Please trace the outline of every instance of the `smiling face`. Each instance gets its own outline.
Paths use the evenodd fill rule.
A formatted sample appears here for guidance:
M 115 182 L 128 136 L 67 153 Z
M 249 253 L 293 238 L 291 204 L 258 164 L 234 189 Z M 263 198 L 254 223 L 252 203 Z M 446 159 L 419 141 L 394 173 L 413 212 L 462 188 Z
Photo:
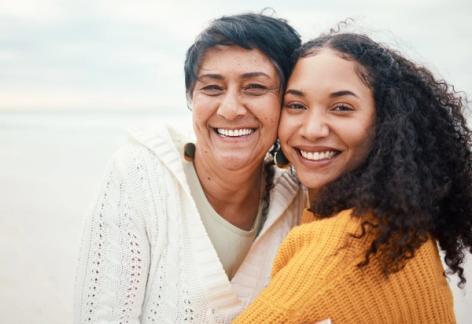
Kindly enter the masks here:
M 311 190 L 317 191 L 345 173 L 354 169 L 364 162 L 371 148 L 375 119 L 375 105 L 372 91 L 362 82 L 356 69 L 360 68 L 356 62 L 341 57 L 339 53 L 329 49 L 323 49 L 313 55 L 300 58 L 290 78 L 285 96 L 279 130 L 279 136 L 283 151 L 287 157 L 295 167 L 300 181 Z
M 247 50 L 237 46 L 217 46 L 208 50 L 204 56 L 198 74 L 198 78 L 193 91 L 191 103 L 193 114 L 193 124 L 197 142 L 197 148 L 196 159 L 203 159 L 214 167 L 235 170 L 250 167 L 255 168 L 259 167 L 266 153 L 275 140 L 280 113 L 280 81 L 276 70 L 269 58 L 256 49 Z

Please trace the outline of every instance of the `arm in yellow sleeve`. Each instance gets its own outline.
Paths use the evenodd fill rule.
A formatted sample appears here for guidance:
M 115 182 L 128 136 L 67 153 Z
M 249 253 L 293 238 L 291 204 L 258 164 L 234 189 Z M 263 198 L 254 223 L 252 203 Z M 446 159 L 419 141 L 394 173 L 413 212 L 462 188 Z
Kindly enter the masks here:
M 354 319 L 352 312 L 356 302 L 355 297 L 351 300 L 339 297 L 343 290 L 347 290 L 352 296 L 352 289 L 360 289 L 357 274 L 357 265 L 363 256 L 365 238 L 361 239 L 352 239 L 349 233 L 356 233 L 359 228 L 360 219 L 350 217 L 350 211 L 345 211 L 331 218 L 319 220 L 294 228 L 282 245 L 274 265 L 273 278 L 269 285 L 249 308 L 236 319 L 234 323 L 312 323 L 329 318 L 336 322 L 346 323 L 343 312 L 352 323 Z M 339 307 L 346 309 L 345 313 Z
M 274 264 L 273 277 L 268 286 L 248 309 L 237 318 L 235 323 L 314 323 L 328 318 L 334 323 L 455 323 L 455 319 L 452 295 L 445 277 L 435 241 L 427 240 L 401 270 L 386 277 L 382 271 L 377 258 L 371 257 L 369 264 L 361 269 L 357 266 L 363 259 L 372 238 L 371 233 L 359 239 L 353 238 L 350 234 L 359 232 L 362 219 L 350 216 L 350 211 L 344 211 L 330 218 L 315 220 L 292 230 L 282 245 Z

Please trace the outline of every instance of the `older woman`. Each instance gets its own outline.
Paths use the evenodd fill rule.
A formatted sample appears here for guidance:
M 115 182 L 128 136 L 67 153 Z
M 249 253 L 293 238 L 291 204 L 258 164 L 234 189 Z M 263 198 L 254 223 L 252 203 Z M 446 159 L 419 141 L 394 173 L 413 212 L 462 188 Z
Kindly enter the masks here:
M 264 163 L 266 153 L 275 141 L 283 91 L 292 66 L 290 55 L 300 44 L 299 35 L 283 20 L 256 14 L 247 14 L 219 18 L 203 31 L 188 51 L 185 65 L 186 91 L 193 114 L 193 123 L 196 139 L 195 145 L 172 129 L 133 132 L 131 142 L 115 155 L 108 170 L 97 203 L 85 229 L 77 282 L 75 323 L 189 323 L 228 322 L 246 306 L 267 284 L 273 259 L 281 240 L 298 221 L 304 202 L 298 183 L 289 173 L 275 172 L 270 162 Z
M 452 297 L 439 256 L 437 244 L 444 250 L 448 273 L 456 273 L 464 284 L 462 262 L 466 251 L 472 251 L 472 136 L 462 112 L 466 103 L 444 81 L 436 80 L 429 71 L 365 36 L 356 34 L 330 34 L 306 43 L 299 52 L 298 59 L 286 91 L 279 132 L 283 152 L 295 167 L 300 181 L 309 189 L 311 206 L 304 214 L 304 224 L 292 230 L 282 245 L 274 265 L 272 281 L 255 302 L 234 322 L 239 323 L 309 323 L 329 319 L 334 323 L 455 323 Z

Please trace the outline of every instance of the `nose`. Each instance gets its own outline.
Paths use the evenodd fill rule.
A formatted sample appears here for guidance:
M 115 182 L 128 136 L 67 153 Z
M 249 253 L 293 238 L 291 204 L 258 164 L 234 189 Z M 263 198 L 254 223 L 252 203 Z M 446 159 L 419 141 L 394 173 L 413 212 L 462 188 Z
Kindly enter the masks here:
M 228 91 L 221 97 L 221 101 L 218 106 L 217 115 L 218 115 L 228 120 L 233 120 L 241 117 L 246 114 L 246 109 L 243 104 L 242 99 L 238 91 L 228 89 Z
M 314 109 L 303 121 L 301 128 L 301 135 L 308 140 L 313 141 L 318 139 L 327 137 L 330 133 L 330 129 L 329 124 L 327 118 L 323 112 L 318 109 Z

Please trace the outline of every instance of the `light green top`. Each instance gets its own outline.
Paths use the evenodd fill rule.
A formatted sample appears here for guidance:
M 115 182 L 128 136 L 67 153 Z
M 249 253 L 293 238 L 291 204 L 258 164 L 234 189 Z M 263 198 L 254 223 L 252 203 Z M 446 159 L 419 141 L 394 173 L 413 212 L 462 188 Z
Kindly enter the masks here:
M 248 231 L 238 228 L 229 222 L 217 213 L 211 205 L 206 197 L 195 170 L 193 163 L 185 163 L 184 169 L 190 189 L 205 228 L 229 279 L 233 277 L 247 254 L 256 236 L 261 220 L 261 202 L 259 205 L 258 213 L 252 229 Z

